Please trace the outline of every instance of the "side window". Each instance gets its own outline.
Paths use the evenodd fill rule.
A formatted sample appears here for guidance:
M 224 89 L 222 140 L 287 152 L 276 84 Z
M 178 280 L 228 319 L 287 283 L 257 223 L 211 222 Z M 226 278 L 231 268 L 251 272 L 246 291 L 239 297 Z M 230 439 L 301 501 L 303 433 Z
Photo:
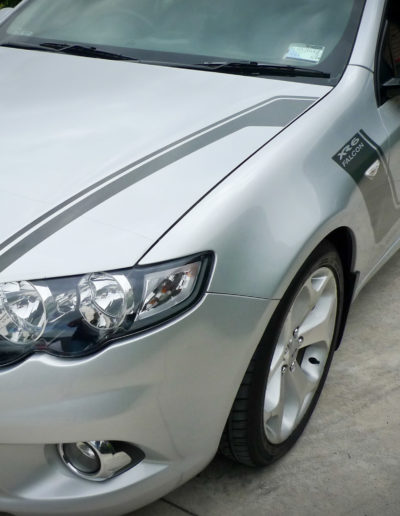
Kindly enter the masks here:
M 385 58 L 391 68 L 394 77 L 400 77 L 400 7 L 397 2 L 393 2 L 389 9 L 386 43 L 386 54 Z
M 389 0 L 383 27 L 381 44 L 379 51 L 377 72 L 379 97 L 379 104 L 382 104 L 389 99 L 394 97 L 400 95 L 400 5 L 398 0 Z

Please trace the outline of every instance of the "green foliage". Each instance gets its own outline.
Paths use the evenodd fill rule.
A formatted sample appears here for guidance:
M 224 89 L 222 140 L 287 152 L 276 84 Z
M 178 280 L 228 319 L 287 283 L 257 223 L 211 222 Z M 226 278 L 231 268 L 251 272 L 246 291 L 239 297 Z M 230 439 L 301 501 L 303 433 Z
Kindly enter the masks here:
M 9 7 L 13 7 L 19 3 L 19 0 L 0 0 L 0 8 Z

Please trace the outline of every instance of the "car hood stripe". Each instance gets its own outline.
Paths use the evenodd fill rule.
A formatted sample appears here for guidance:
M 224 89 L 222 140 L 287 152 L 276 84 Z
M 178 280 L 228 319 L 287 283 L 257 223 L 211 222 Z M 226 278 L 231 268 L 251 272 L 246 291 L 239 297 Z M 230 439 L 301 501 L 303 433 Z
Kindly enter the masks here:
M 318 99 L 311 97 L 291 97 L 270 98 L 208 126 L 162 148 L 109 175 L 73 196 L 44 214 L 0 244 L 0 272 L 5 269 L 23 255 L 60 229 L 105 201 L 138 182 L 192 153 L 225 137 L 244 128 L 252 126 L 275 127 L 285 127 L 306 110 Z

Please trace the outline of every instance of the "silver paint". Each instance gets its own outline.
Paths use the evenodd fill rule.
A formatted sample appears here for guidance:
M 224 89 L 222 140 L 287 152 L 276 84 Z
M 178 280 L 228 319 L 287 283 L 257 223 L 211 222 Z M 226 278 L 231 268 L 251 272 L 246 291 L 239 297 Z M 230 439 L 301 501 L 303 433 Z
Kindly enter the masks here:
M 0 371 L 0 399 L 0 463 L 9 466 L 0 470 L 0 509 L 17 514 L 121 514 L 158 498 L 199 472 L 214 455 L 232 403 L 248 364 L 273 313 L 299 268 L 317 245 L 333 231 L 346 228 L 355 246 L 351 272 L 358 273 L 357 294 L 366 282 L 399 247 L 400 222 L 396 219 L 380 241 L 376 241 L 370 210 L 358 184 L 331 157 L 361 129 L 383 150 L 393 176 L 392 203 L 400 180 L 398 99 L 377 107 L 373 69 L 383 1 L 367 0 L 359 34 L 350 62 L 340 82 L 334 88 L 290 81 L 244 77 L 0 48 L 0 109 L 3 117 L 0 132 L 0 218 L 0 241 L 6 243 L 0 258 L 0 281 L 44 278 L 153 263 L 208 250 L 216 252 L 216 265 L 208 294 L 194 310 L 163 327 L 116 344 L 87 359 L 66 361 L 38 355 L 15 367 Z M 56 452 L 57 443 L 105 439 L 123 440 L 138 445 L 146 454 L 145 462 L 107 483 L 88 483 L 66 470 Z M 317 99 L 311 108 L 305 105 L 289 117 L 249 122 L 226 133 L 236 116 L 277 97 Z M 152 173 L 134 181 L 134 163 Z M 299 370 L 289 371 L 293 361 L 286 361 L 279 372 L 286 377 Z M 372 202 L 379 201 L 380 191 L 372 191 Z M 298 339 L 307 337 L 300 329 Z

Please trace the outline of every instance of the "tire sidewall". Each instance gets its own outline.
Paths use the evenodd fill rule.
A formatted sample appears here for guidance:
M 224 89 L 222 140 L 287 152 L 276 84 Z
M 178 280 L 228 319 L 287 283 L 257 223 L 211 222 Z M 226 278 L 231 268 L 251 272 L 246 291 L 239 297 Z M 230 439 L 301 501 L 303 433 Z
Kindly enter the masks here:
M 327 242 L 322 244 L 313 252 L 295 277 L 286 293 L 281 300 L 263 336 L 255 355 L 255 365 L 254 380 L 249 405 L 249 419 L 255 423 L 249 429 L 249 450 L 255 464 L 262 465 L 269 464 L 285 454 L 295 443 L 303 431 L 316 405 L 325 382 L 334 352 L 337 347 L 341 320 L 343 310 L 344 288 L 343 268 L 338 254 L 333 245 Z M 288 438 L 280 444 L 274 444 L 269 441 L 264 430 L 264 402 L 270 367 L 281 329 L 292 304 L 304 283 L 310 275 L 321 267 L 327 267 L 332 271 L 335 277 L 337 286 L 337 312 L 333 337 L 330 349 L 318 387 L 308 408 L 299 424 Z

